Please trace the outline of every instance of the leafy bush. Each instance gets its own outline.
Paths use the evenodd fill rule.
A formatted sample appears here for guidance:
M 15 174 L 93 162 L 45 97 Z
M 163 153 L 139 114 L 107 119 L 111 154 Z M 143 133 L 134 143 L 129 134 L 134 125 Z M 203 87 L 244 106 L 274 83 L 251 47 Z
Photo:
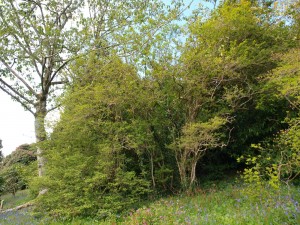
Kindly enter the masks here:
M 127 99 L 128 83 L 135 79 L 135 74 L 131 67 L 124 64 L 116 59 L 106 65 L 106 71 L 101 73 L 99 71 L 89 74 L 80 74 L 74 89 L 70 90 L 63 101 L 65 109 L 49 140 L 43 143 L 43 147 L 48 153 L 44 155 L 47 161 L 46 168 L 46 176 L 38 179 L 32 183 L 32 189 L 36 194 L 40 190 L 47 189 L 46 193 L 38 198 L 38 210 L 46 212 L 53 216 L 69 218 L 76 216 L 90 216 L 102 218 L 120 212 L 137 203 L 147 196 L 150 190 L 150 183 L 140 165 L 139 154 L 143 153 L 136 150 L 138 146 L 145 143 L 140 140 L 145 133 L 136 133 L 136 124 L 130 114 L 130 106 Z M 100 61 L 92 57 L 90 69 L 102 65 Z M 92 85 L 89 81 L 93 80 Z M 124 83 L 120 84 L 121 79 Z
M 271 138 L 267 139 L 260 143 L 252 145 L 253 151 L 254 154 L 240 157 L 239 161 L 245 161 L 249 168 L 245 169 L 243 177 L 247 182 L 259 184 L 264 180 L 267 180 L 272 187 L 278 188 L 281 182 L 282 181 L 287 184 L 294 180 L 299 178 L 300 172 L 300 130 L 299 125 L 300 121 L 299 110 L 300 101 L 299 94 L 299 80 L 300 74 L 299 65 L 300 59 L 298 56 L 300 51 L 299 47 L 290 50 L 287 52 L 281 55 L 281 59 L 280 66 L 267 76 L 268 81 L 264 88 L 267 90 L 273 90 L 271 98 L 284 98 L 288 100 L 290 112 L 288 110 L 285 120 L 281 122 L 286 125 L 286 128 L 281 130 Z
M 25 185 L 21 177 L 18 172 L 18 167 L 16 166 L 11 166 L 7 168 L 1 170 L 1 174 L 4 180 L 4 184 L 3 188 L 5 193 L 12 193 L 15 197 L 16 192 L 20 189 Z
M 36 161 L 37 157 L 36 155 L 36 151 L 33 145 L 25 144 L 23 144 L 16 148 L 16 150 L 12 152 L 12 153 L 5 157 L 2 163 L 3 166 L 6 167 L 10 166 L 17 163 L 25 165 L 27 165 L 34 161 Z
M 11 193 L 14 195 L 19 190 L 27 188 L 28 185 L 31 179 L 37 175 L 36 155 L 34 147 L 31 145 L 25 144 L 20 146 L 14 151 L 9 155 L 5 157 L 0 167 L 0 175 L 3 180 L 2 191 L 5 193 Z

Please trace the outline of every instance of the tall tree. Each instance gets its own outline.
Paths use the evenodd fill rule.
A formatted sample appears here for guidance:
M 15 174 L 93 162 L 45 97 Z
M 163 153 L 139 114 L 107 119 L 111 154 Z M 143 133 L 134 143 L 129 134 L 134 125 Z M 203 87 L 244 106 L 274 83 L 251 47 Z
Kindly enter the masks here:
M 265 112 L 259 112 L 256 107 L 256 98 L 265 94 L 259 88 L 259 84 L 266 73 L 276 67 L 276 61 L 273 55 L 277 52 L 286 50 L 289 46 L 294 45 L 293 41 L 285 41 L 291 36 L 284 23 L 273 22 L 273 12 L 267 7 L 253 7 L 256 1 L 245 0 L 243 1 L 224 1 L 217 9 L 213 11 L 208 19 L 198 16 L 192 18 L 189 28 L 190 35 L 183 49 L 183 53 L 177 71 L 178 76 L 175 80 L 180 87 L 177 101 L 182 102 L 184 125 L 178 128 L 174 143 L 170 146 L 176 150 L 181 179 L 182 183 L 191 187 L 196 180 L 196 167 L 204 152 L 210 149 L 217 149 L 234 140 L 233 138 L 253 141 L 254 138 L 262 138 L 274 131 L 274 125 L 270 126 Z M 213 118 L 223 118 L 224 122 L 232 122 L 232 125 L 227 123 L 230 133 L 231 141 L 219 139 L 218 128 L 221 128 L 222 123 L 213 123 Z M 258 122 L 251 120 L 257 115 L 262 116 Z M 245 149 L 247 146 L 239 146 L 238 149 Z M 240 136 L 241 131 L 245 131 L 244 135 Z M 275 125 L 280 124 L 281 118 Z M 236 143 L 242 143 L 237 139 Z
M 87 51 L 97 50 L 99 57 L 105 57 L 109 49 L 114 48 L 120 54 L 128 55 L 134 51 L 139 51 L 149 44 L 159 29 L 177 16 L 177 9 L 181 6 L 180 1 L 168 14 L 160 0 L 154 0 L 143 2 L 135 0 L 129 2 L 117 0 L 110 1 L 104 0 L 65 0 L 61 1 L 55 0 L 50 1 L 40 0 L 17 1 L 9 0 L 3 0 L 0 4 L 0 53 L 0 89 L 9 95 L 18 102 L 35 117 L 35 124 L 36 142 L 40 142 L 46 139 L 45 122 L 46 115 L 57 107 L 56 98 L 63 93 L 62 89 L 67 82 L 67 67 L 74 59 Z M 44 174 L 44 162 L 42 154 L 42 149 L 38 149 L 38 157 L 39 177 Z M 131 35 L 131 40 L 125 34 Z
M 23 1 L 19 2 L 8 0 L 2 2 L 0 8 L 1 34 L 0 48 L 1 52 L 0 63 L 0 89 L 9 95 L 18 102 L 35 117 L 35 127 L 36 141 L 39 142 L 46 139 L 45 122 L 45 118 L 48 113 L 57 107 L 54 102 L 55 96 L 59 94 L 58 89 L 67 82 L 62 71 L 73 58 L 73 54 L 78 52 L 79 49 L 74 38 L 74 26 L 70 21 L 82 4 L 82 1 Z M 39 176 L 43 175 L 44 162 L 41 149 L 38 149 L 38 160 Z

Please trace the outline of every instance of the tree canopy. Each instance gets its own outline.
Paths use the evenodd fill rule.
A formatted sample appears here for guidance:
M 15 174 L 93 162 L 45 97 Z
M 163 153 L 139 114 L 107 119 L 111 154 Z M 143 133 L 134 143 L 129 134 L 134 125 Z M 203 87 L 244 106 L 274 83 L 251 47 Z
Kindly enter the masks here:
M 140 55 L 141 51 L 149 45 L 163 27 L 179 16 L 182 5 L 180 1 L 174 1 L 174 7 L 165 10 L 163 2 L 156 0 L 152 0 L 145 3 L 138 1 L 97 1 L 92 0 L 86 1 L 81 0 L 77 1 L 66 0 L 62 1 L 23 1 L 3 0 L 0 4 L 0 49 L 1 53 L 0 62 L 0 89 L 20 104 L 35 117 L 35 126 L 36 142 L 42 142 L 47 138 L 45 127 L 45 119 L 47 114 L 58 107 L 56 99 L 64 93 L 64 87 L 73 77 L 68 71 L 69 65 L 75 59 L 92 51 L 97 51 L 100 57 L 104 57 L 113 50 L 130 61 L 139 61 L 134 55 Z M 43 149 L 38 148 L 38 159 L 39 175 L 43 176 L 44 168 Z

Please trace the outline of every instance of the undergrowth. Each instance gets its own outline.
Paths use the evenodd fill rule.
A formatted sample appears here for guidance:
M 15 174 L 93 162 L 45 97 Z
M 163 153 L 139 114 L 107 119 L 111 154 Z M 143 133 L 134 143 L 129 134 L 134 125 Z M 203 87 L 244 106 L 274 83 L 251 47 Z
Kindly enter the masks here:
M 300 224 L 300 186 L 284 186 L 277 190 L 273 189 L 268 186 L 261 186 L 257 190 L 255 186 L 240 184 L 226 184 L 222 183 L 221 185 L 210 185 L 210 188 L 200 189 L 196 189 L 193 194 L 176 196 L 163 198 L 147 205 L 136 210 L 132 210 L 126 215 L 116 215 L 112 218 L 108 218 L 106 221 L 89 218 L 74 219 L 70 221 L 56 220 L 49 218 L 42 218 L 38 219 L 33 216 L 27 211 L 12 213 L 5 217 L 1 213 L 0 220 L 0 225 L 13 224 L 70 224 L 74 225 L 111 224 L 137 225 L 174 224 L 199 224 L 216 225 L 223 224 L 242 225 L 247 224 L 251 225 L 268 224 L 292 225 Z
M 13 208 L 17 206 L 25 203 L 31 200 L 32 200 L 32 196 L 30 194 L 28 188 L 27 190 L 23 190 L 16 192 L 15 196 L 14 196 L 10 193 L 4 195 L 0 197 L 1 200 L 4 200 L 3 205 L 3 210 Z

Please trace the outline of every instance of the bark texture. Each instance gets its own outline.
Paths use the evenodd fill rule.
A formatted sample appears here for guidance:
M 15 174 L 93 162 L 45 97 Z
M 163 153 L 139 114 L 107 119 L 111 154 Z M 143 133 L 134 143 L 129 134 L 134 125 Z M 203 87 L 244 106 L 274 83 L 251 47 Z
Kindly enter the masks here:
M 41 97 L 36 105 L 35 121 L 35 129 L 36 143 L 39 143 L 45 140 L 46 140 L 45 120 L 47 112 L 46 105 L 46 97 L 44 96 L 45 97 Z M 37 148 L 37 155 L 38 169 L 38 173 L 40 177 L 44 175 L 45 173 L 45 160 L 43 155 L 43 151 L 39 145 Z

